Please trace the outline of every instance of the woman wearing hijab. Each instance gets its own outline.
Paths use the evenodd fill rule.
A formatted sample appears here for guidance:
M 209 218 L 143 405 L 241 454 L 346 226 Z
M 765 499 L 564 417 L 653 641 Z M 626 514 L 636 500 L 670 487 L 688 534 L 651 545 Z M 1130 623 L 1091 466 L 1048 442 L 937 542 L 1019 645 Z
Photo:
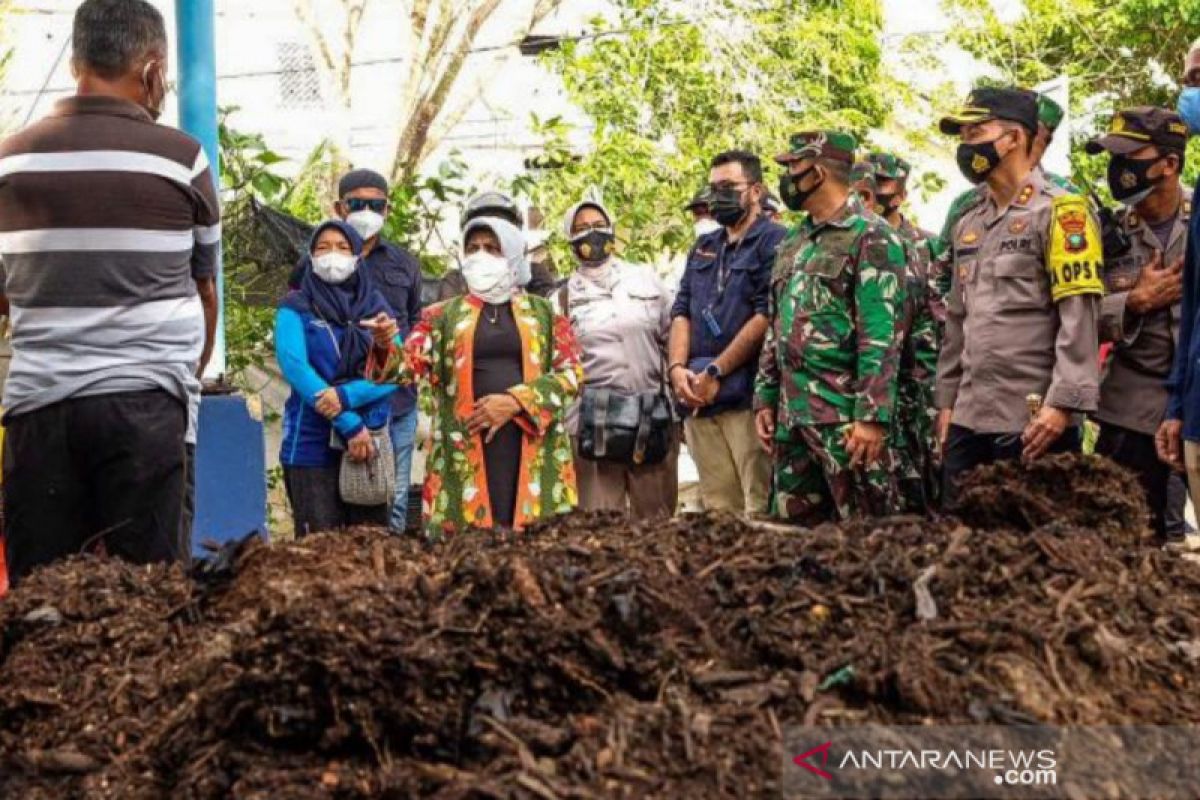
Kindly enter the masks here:
M 297 289 L 284 298 L 276 314 L 275 342 L 277 362 L 292 392 L 285 406 L 280 458 L 297 536 L 358 524 L 388 524 L 388 506 L 354 506 L 342 501 L 339 488 L 340 466 L 344 450 L 356 461 L 366 461 L 377 456 L 370 432 L 387 428 L 390 412 L 389 398 L 396 386 L 380 386 L 362 378 L 373 341 L 360 322 L 387 312 L 388 307 L 361 266 L 362 239 L 345 221 L 333 220 L 318 225 L 310 244 L 311 259 Z
M 555 315 L 551 302 L 518 290 L 528 279 L 524 239 L 517 227 L 498 218 L 480 217 L 466 224 L 462 269 L 468 293 L 428 308 L 403 345 L 395 340 L 395 321 L 382 315 L 365 326 L 374 330 L 376 346 L 371 355 L 368 377 L 382 383 L 428 382 L 433 398 L 432 431 L 423 500 L 426 523 L 431 532 L 448 532 L 473 527 L 522 529 L 534 521 L 570 511 L 577 503 L 574 467 L 564 418 L 566 409 L 579 390 L 581 372 L 578 350 L 567 319 Z
M 666 397 L 663 374 L 673 295 L 649 267 L 628 263 L 614 256 L 615 224 L 610 211 L 598 201 L 586 200 L 569 209 L 564 220 L 564 230 L 578 265 L 559 294 L 559 306 L 565 310 L 581 348 L 585 379 L 584 394 L 603 390 L 628 397 L 661 394 Z M 581 509 L 590 510 L 616 510 L 638 519 L 674 515 L 678 497 L 679 434 L 673 422 L 670 426 L 670 443 L 665 459 L 655 464 L 634 464 L 586 458 L 580 448 L 578 407 L 572 409 L 569 425 L 574 443 Z

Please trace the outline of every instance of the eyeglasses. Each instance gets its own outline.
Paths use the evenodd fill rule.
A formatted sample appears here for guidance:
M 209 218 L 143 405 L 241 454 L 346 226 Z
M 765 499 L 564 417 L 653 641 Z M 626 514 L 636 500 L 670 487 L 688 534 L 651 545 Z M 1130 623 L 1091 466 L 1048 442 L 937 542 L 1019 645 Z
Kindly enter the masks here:
M 347 198 L 343 202 L 347 209 L 352 213 L 368 210 L 381 214 L 385 212 L 388 203 L 387 199 Z

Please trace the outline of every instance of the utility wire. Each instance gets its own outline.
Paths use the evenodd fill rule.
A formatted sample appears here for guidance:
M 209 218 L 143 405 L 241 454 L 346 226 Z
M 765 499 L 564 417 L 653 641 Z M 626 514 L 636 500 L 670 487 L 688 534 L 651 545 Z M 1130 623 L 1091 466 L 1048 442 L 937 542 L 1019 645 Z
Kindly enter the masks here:
M 71 36 L 66 36 L 59 51 L 40 88 L 37 92 L 34 100 L 31 104 L 23 123 L 22 127 L 28 125 L 31 120 L 41 98 L 47 90 L 47 88 L 54 74 L 62 60 L 69 44 L 71 40 Z

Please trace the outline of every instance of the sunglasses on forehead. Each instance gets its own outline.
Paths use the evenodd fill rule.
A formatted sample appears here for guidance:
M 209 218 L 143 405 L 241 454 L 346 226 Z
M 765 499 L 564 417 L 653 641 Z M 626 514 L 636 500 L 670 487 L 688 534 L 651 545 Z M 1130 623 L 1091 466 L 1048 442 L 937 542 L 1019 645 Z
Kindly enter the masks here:
M 385 212 L 388 201 L 384 199 L 348 198 L 342 201 L 346 208 L 352 213 L 368 210 L 381 214 Z

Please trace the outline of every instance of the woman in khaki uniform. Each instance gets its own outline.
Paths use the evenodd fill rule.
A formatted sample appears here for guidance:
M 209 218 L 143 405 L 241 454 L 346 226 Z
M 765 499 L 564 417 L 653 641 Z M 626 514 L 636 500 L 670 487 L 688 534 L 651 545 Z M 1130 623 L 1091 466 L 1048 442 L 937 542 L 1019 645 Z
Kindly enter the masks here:
M 625 262 L 614 256 L 614 218 L 600 202 L 588 200 L 575 205 L 566 215 L 563 225 L 578 266 L 558 294 L 557 303 L 569 319 L 582 350 L 585 393 L 590 387 L 628 395 L 658 392 L 663 389 L 666 346 L 673 295 L 649 267 Z M 678 499 L 679 433 L 674 429 L 667 458 L 655 465 L 633 465 L 589 459 L 581 454 L 579 444 L 579 404 L 568 414 L 568 428 L 573 437 L 580 506 L 583 510 L 618 510 L 638 519 L 673 515 Z

